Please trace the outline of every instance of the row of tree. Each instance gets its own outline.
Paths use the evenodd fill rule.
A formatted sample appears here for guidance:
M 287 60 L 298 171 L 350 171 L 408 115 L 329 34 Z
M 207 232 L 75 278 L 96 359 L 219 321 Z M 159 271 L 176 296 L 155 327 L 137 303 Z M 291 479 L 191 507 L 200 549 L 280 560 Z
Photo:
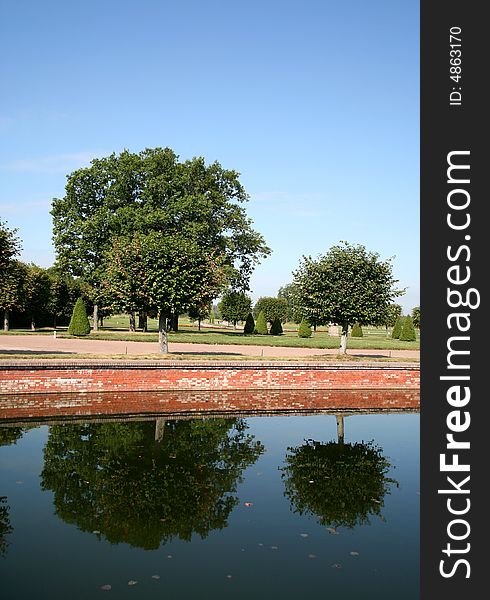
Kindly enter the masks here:
M 127 151 L 92 161 L 89 167 L 76 170 L 68 176 L 63 198 L 55 198 L 52 203 L 53 239 L 56 252 L 56 270 L 84 287 L 86 299 L 93 307 L 93 328 L 98 329 L 99 311 L 128 313 L 134 326 L 135 314 L 158 316 L 160 350 L 168 352 L 167 332 L 175 327 L 176 315 L 186 313 L 199 321 L 207 316 L 213 300 L 221 296 L 220 308 L 223 318 L 234 323 L 245 320 L 251 311 L 257 320 L 262 311 L 268 323 L 304 320 L 313 327 L 335 323 L 342 325 L 341 352 L 345 352 L 348 328 L 355 323 L 375 325 L 387 324 L 394 299 L 405 292 L 395 287 L 391 260 L 381 261 L 377 253 L 369 252 L 362 246 L 341 242 L 319 258 L 303 257 L 291 283 L 280 289 L 277 298 L 260 298 L 253 309 L 247 293 L 253 268 L 271 252 L 261 235 L 255 231 L 242 205 L 248 197 L 235 171 L 225 169 L 217 162 L 207 165 L 202 157 L 181 162 L 171 149 L 155 148 L 135 154 Z M 3 290 L 4 310 L 21 309 L 21 303 L 10 301 L 12 287 L 23 285 L 20 265 L 14 258 L 20 247 L 14 234 L 3 225 L 0 240 L 0 286 Z M 37 298 L 46 305 L 48 298 L 38 293 Z

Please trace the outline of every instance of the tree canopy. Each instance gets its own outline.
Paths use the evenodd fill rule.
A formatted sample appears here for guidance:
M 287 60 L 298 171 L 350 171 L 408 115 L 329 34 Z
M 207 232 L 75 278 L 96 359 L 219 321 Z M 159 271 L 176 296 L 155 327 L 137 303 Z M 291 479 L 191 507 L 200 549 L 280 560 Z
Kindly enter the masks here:
M 231 290 L 227 290 L 224 294 L 218 305 L 218 309 L 223 319 L 229 322 L 232 322 L 235 327 L 238 321 L 245 321 L 250 313 L 252 301 L 250 297 L 245 293 Z
M 202 157 L 180 162 L 178 156 L 169 148 L 145 149 L 137 154 L 127 151 L 92 161 L 89 167 L 76 170 L 68 176 L 64 198 L 53 198 L 52 208 L 54 243 L 59 264 L 76 276 L 80 276 L 97 286 L 102 279 L 104 254 L 112 247 L 116 238 L 131 236 L 136 233 L 160 232 L 168 239 L 176 235 L 197 244 L 203 251 L 212 252 L 223 260 L 230 285 L 237 289 L 248 289 L 250 275 L 257 263 L 271 252 L 261 235 L 255 231 L 242 205 L 248 198 L 236 171 L 225 169 L 217 162 L 207 165 Z
M 334 246 L 324 255 L 315 260 L 310 257 L 303 257 L 298 270 L 293 273 L 299 305 L 304 316 L 312 323 L 325 324 L 330 322 L 342 324 L 340 352 L 345 353 L 349 326 L 357 322 L 361 325 L 377 324 L 385 320 L 387 308 L 394 298 L 405 292 L 394 287 L 397 282 L 393 277 L 391 259 L 382 262 L 377 253 L 369 252 L 361 245 L 353 245 L 341 241 L 340 245 Z

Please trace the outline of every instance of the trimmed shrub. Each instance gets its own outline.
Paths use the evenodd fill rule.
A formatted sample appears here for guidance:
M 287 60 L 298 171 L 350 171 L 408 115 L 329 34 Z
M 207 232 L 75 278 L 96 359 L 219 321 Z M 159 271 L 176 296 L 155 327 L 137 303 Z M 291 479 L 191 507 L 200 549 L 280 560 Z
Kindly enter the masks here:
M 352 329 L 351 333 L 351 337 L 363 337 L 363 332 L 361 326 L 357 321 L 353 326 Z
M 393 328 L 392 333 L 391 335 L 392 339 L 399 339 L 400 337 L 401 331 L 402 329 L 403 319 L 402 317 L 398 317 Z
M 252 313 L 249 313 L 246 320 L 243 333 L 246 334 L 253 334 L 254 332 L 255 326 L 255 322 Z
M 264 312 L 260 311 L 258 315 L 257 320 L 255 324 L 255 328 L 254 333 L 262 335 L 267 335 L 268 333 L 267 324 Z
M 416 335 L 415 330 L 412 319 L 410 315 L 405 317 L 399 339 L 402 341 L 416 341 Z
M 274 319 L 271 325 L 270 332 L 271 335 L 282 335 L 283 331 L 283 329 L 280 321 L 277 317 L 276 319 Z
M 76 336 L 85 336 L 89 334 L 91 329 L 89 321 L 87 315 L 85 305 L 82 298 L 80 296 L 75 304 L 69 325 L 68 330 L 68 334 Z
M 298 336 L 302 338 L 307 338 L 311 337 L 312 333 L 311 327 L 307 320 L 303 318 L 299 326 L 298 331 Z

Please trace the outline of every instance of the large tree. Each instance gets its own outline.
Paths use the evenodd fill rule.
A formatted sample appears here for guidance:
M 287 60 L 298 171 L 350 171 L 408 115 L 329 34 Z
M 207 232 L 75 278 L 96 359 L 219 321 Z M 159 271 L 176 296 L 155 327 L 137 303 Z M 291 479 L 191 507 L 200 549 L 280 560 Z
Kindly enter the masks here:
M 92 161 L 90 166 L 73 172 L 68 176 L 64 198 L 54 198 L 52 206 L 54 241 L 58 263 L 74 275 L 82 277 L 94 286 L 96 305 L 103 274 L 103 257 L 118 236 L 131 236 L 136 232 L 162 231 L 167 238 L 176 234 L 197 244 L 205 251 L 223 257 L 229 282 L 234 289 L 248 290 L 249 279 L 255 265 L 270 252 L 261 235 L 255 231 L 242 205 L 248 197 L 235 171 L 225 169 L 217 162 L 207 165 L 202 157 L 181 162 L 170 148 L 147 149 L 137 154 L 126 152 Z
M 0 221 L 0 278 L 3 270 L 7 267 L 10 261 L 20 252 L 21 246 L 20 239 L 16 237 L 17 229 L 9 229 L 4 222 Z
M 176 235 L 168 236 L 160 232 L 151 232 L 147 234 L 136 234 L 131 238 L 115 240 L 112 247 L 105 255 L 104 264 L 105 277 L 103 281 L 104 292 L 109 299 L 114 310 L 129 312 L 137 310 L 156 311 L 159 316 L 159 343 L 161 353 L 168 353 L 168 333 L 171 328 L 172 315 L 176 312 L 184 312 L 194 306 L 207 303 L 220 292 L 225 277 L 222 257 L 207 253 L 193 241 Z
M 15 310 L 21 312 L 25 311 L 26 305 L 26 290 L 28 267 L 23 263 L 16 260 L 10 260 L 6 267 L 2 269 L 2 273 L 0 279 L 0 307 L 4 312 L 4 331 L 10 330 L 10 313 Z
M 376 324 L 382 322 L 385 317 L 387 308 L 394 299 L 405 292 L 394 287 L 397 282 L 393 277 L 391 259 L 382 262 L 377 253 L 369 252 L 361 245 L 353 245 L 342 241 L 339 245 L 333 246 L 327 253 L 315 260 L 310 257 L 303 257 L 298 270 L 293 274 L 298 293 L 298 302 L 304 315 L 309 321 L 324 324 L 330 322 L 342 324 L 342 332 L 339 353 L 346 354 L 348 327 L 357 322 L 361 325 Z

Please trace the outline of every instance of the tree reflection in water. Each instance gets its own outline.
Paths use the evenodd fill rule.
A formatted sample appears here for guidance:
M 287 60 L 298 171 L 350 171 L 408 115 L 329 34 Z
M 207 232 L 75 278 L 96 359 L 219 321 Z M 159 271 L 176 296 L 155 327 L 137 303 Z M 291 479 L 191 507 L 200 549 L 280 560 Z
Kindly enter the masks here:
M 56 514 L 65 521 L 77 525 L 81 530 L 95 532 L 112 543 L 126 543 L 147 549 L 154 549 L 175 537 L 189 541 L 194 533 L 204 538 L 213 530 L 227 527 L 227 519 L 238 500 L 235 494 L 244 469 L 255 462 L 264 449 L 263 445 L 246 432 L 247 426 L 242 419 L 219 419 L 163 422 L 158 420 L 136 423 L 114 423 L 52 426 L 44 452 L 44 466 L 41 476 L 43 490 L 53 490 Z
M 7 537 L 9 535 L 13 532 L 13 528 L 11 525 L 9 512 L 10 508 L 7 502 L 7 496 L 0 496 L 0 558 L 6 555 L 9 543 Z M 16 443 L 23 435 L 28 428 L 3 426 L 0 429 L 0 446 L 7 446 Z
M 327 526 L 353 528 L 358 525 L 369 524 L 369 517 L 373 515 L 380 516 L 386 494 L 390 492 L 390 486 L 399 484 L 393 479 L 386 477 L 391 465 L 382 454 L 382 450 L 372 442 L 343 443 L 343 422 L 341 437 L 339 428 L 339 440 L 325 443 L 308 439 L 299 447 L 289 448 L 282 474 L 285 487 L 285 496 L 291 501 L 291 509 L 296 513 L 316 516 L 320 524 Z

